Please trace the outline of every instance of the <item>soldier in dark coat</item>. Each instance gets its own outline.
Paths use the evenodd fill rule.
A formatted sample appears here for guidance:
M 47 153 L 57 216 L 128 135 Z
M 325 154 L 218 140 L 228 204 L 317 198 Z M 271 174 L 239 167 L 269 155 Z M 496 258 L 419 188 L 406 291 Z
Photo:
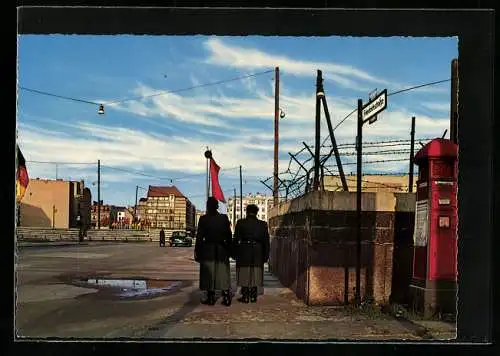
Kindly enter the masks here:
M 233 242 L 233 253 L 236 260 L 236 267 L 237 285 L 241 287 L 241 292 L 242 296 L 239 300 L 245 303 L 257 301 L 257 297 L 258 287 L 263 287 L 264 263 L 268 260 L 270 247 L 269 242 L 270 241 L 267 222 L 257 219 L 258 207 L 252 204 L 247 206 L 246 211 L 246 218 L 239 220 L 236 225 Z
M 214 305 L 216 301 L 215 296 L 215 291 L 222 291 L 223 299 L 222 304 L 226 306 L 230 306 L 232 297 L 231 290 L 231 281 L 229 257 L 230 257 L 231 237 L 231 232 L 229 220 L 227 215 L 218 213 L 218 202 L 215 198 L 210 197 L 207 202 L 207 211 L 206 215 L 200 217 L 197 231 L 195 247 L 195 259 L 200 265 L 199 289 L 207 292 L 207 299 L 201 302 L 210 305 Z

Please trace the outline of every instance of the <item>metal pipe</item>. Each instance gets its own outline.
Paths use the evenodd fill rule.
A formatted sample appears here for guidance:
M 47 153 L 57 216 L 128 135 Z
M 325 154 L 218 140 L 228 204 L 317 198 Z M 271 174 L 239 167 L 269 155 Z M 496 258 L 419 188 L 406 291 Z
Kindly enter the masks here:
M 278 182 L 277 177 L 279 169 L 278 162 L 279 164 L 279 67 L 275 67 L 275 102 L 274 125 L 274 170 L 273 193 L 273 202 L 275 206 L 278 204 L 279 197 L 278 194 Z
M 411 141 L 409 169 L 409 183 L 408 192 L 413 192 L 413 182 L 414 176 L 413 178 L 414 172 L 414 151 L 415 131 L 415 116 L 412 117 L 411 126 L 411 133 L 410 131 L 411 138 L 410 142 Z
M 314 158 L 315 156 L 314 171 L 314 176 L 313 189 L 318 191 L 319 186 L 320 164 L 319 160 L 320 150 L 320 145 L 321 145 L 320 141 L 321 125 L 320 126 L 321 118 L 321 112 L 320 108 L 321 102 L 321 95 L 323 95 L 321 90 L 322 82 L 322 74 L 321 70 L 317 70 L 316 95 L 316 105 L 315 128 L 315 151 Z
M 361 303 L 361 290 L 360 292 L 361 284 L 361 222 L 362 216 L 361 212 L 362 196 L 362 130 L 363 126 L 362 109 L 363 106 L 362 99 L 358 99 L 357 116 L 357 140 L 356 144 L 357 152 L 357 178 L 356 201 L 357 232 L 356 251 L 356 283 L 355 300 L 358 307 Z
M 101 214 L 101 209 L 100 190 L 100 160 L 98 160 L 98 170 L 97 175 L 98 173 L 97 186 L 98 192 L 97 211 L 97 226 L 98 230 L 100 229 L 101 225 L 101 220 L 100 218 Z
M 344 173 L 341 160 L 333 130 L 331 122 L 328 108 L 326 98 L 324 95 L 322 99 L 324 110 L 330 137 L 332 144 L 332 149 L 334 152 L 337 165 L 340 177 L 344 191 L 348 191 L 348 187 L 346 179 Z

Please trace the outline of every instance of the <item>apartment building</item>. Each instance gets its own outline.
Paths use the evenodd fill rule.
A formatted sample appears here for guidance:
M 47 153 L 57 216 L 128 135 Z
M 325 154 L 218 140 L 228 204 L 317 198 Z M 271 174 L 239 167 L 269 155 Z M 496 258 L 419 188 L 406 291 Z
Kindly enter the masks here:
M 114 223 L 120 225 L 120 226 L 132 224 L 133 220 L 133 210 L 131 211 L 130 207 L 113 206 L 111 209 L 110 213 L 110 217 L 111 223 Z
M 98 212 L 98 207 L 97 201 L 92 202 L 91 215 L 91 227 L 96 228 L 97 228 L 98 224 L 97 225 L 98 217 L 98 213 L 100 214 L 100 227 L 103 228 L 108 228 L 110 225 L 112 221 L 112 215 L 111 217 L 113 206 L 109 205 L 104 205 L 101 200 L 100 212 Z
M 196 207 L 174 186 L 149 186 L 146 201 L 141 201 L 145 208 L 144 219 L 151 228 L 174 230 L 185 230 L 194 233 L 196 221 Z
M 19 206 L 19 226 L 28 227 L 45 227 L 66 229 L 69 228 L 75 228 L 78 226 L 76 217 L 80 211 L 82 218 L 82 222 L 86 224 L 90 224 L 91 214 L 90 210 L 91 202 L 91 194 L 90 189 L 86 188 L 83 181 L 68 181 L 60 179 L 53 180 L 36 178 L 30 180 L 24 196 Z
M 135 209 L 136 209 L 136 216 L 139 221 L 145 221 L 146 219 L 146 212 L 147 202 L 147 198 L 140 198 L 138 203 Z
M 273 204 L 273 197 L 264 195 L 265 194 L 258 193 L 254 194 L 250 194 L 243 196 L 242 202 L 243 214 L 243 218 L 246 217 L 246 205 L 254 204 L 258 206 L 259 210 L 257 217 L 261 220 L 268 222 L 268 211 L 272 208 Z M 240 209 L 240 198 L 238 195 L 235 200 L 234 196 L 228 199 L 227 209 L 227 213 L 232 227 L 234 227 L 236 222 L 241 218 Z M 234 214 L 234 209 L 236 210 L 236 214 Z

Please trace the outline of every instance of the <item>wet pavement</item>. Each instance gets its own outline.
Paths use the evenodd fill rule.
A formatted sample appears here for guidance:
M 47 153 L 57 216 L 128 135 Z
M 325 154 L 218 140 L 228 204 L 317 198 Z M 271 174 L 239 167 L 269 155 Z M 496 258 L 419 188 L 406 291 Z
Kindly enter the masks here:
M 424 338 L 421 332 L 390 316 L 355 313 L 340 307 L 309 307 L 299 300 L 273 276 L 266 271 L 264 292 L 256 304 L 242 304 L 237 301 L 237 287 L 233 286 L 234 300 L 230 307 L 221 306 L 220 299 L 214 307 L 199 303 L 202 295 L 198 289 L 198 265 L 192 260 L 193 248 L 160 248 L 155 244 L 113 244 L 101 245 L 89 243 L 84 245 L 66 246 L 39 249 L 35 248 L 19 249 L 16 267 L 17 287 L 16 330 L 19 337 L 104 338 L 168 338 L 239 339 L 243 338 L 323 340 L 327 339 L 402 340 L 420 340 Z M 425 338 L 451 339 L 455 337 L 455 327 L 441 323 L 435 323 Z M 234 262 L 231 270 L 235 281 Z

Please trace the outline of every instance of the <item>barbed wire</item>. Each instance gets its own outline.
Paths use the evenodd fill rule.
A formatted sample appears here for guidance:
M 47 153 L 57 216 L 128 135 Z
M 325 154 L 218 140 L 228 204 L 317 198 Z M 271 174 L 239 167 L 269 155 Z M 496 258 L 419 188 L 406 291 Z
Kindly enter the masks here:
M 392 92 L 387 94 L 387 96 L 391 96 L 399 94 L 405 92 L 418 89 L 423 87 L 435 85 L 450 81 L 451 81 L 451 77 L 447 79 L 441 80 L 422 84 Z M 357 108 L 356 108 L 352 111 L 346 116 L 333 128 L 333 132 L 341 125 L 352 115 L 357 112 Z M 323 142 L 322 145 L 324 145 L 329 138 L 330 140 L 330 136 L 329 133 Z
M 391 162 L 397 162 L 408 161 L 408 159 L 406 158 L 404 159 L 392 159 L 382 160 L 366 161 L 362 162 L 363 165 L 366 164 L 386 163 Z M 358 163 L 354 162 L 349 162 L 347 163 L 343 163 L 343 166 L 348 165 L 355 165 Z M 329 167 L 337 167 L 335 166 L 326 166 Z
M 366 152 L 362 152 L 362 156 L 369 155 L 393 155 L 410 154 L 412 150 L 406 149 L 408 150 L 389 150 Z M 340 152 L 339 155 L 342 156 L 353 156 L 357 155 L 357 152 Z

